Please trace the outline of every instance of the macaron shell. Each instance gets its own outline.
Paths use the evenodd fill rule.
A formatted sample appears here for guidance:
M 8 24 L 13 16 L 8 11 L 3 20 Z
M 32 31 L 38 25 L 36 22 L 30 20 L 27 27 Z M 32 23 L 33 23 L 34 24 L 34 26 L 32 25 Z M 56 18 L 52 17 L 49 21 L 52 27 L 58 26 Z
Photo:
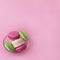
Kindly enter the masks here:
M 25 40 L 28 40 L 28 36 L 27 35 L 24 31 L 20 31 L 19 33 L 21 37 Z
M 5 42 L 4 45 L 7 50 L 11 52 L 14 52 L 14 48 L 10 42 Z
M 9 33 L 8 36 L 10 39 L 14 40 L 19 38 L 20 36 L 18 32 L 17 31 L 13 31 Z
M 24 49 L 28 46 L 24 44 L 21 46 L 16 48 L 15 51 L 17 53 L 22 52 L 24 50 L 26 50 Z

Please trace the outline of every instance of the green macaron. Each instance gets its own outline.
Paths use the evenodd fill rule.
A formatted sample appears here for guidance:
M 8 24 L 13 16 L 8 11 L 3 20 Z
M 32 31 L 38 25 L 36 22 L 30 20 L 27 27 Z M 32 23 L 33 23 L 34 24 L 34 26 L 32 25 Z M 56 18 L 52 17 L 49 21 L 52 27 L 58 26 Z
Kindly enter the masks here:
M 20 31 L 19 33 L 21 37 L 25 40 L 28 40 L 28 36 L 24 31 Z
M 13 52 L 14 52 L 14 48 L 11 43 L 6 41 L 4 44 L 5 47 L 8 51 Z

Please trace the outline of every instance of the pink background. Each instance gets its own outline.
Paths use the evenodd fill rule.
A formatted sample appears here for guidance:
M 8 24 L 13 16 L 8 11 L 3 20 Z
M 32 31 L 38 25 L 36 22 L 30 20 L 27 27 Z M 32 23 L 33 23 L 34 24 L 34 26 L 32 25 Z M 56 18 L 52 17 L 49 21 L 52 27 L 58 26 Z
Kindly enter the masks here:
M 60 0 L 0 0 L 0 60 L 60 60 Z M 3 41 L 4 37 L 8 34 L 8 32 L 15 30 L 19 30 L 22 29 L 26 30 L 29 36 L 30 36 L 30 41 L 29 39 L 30 43 L 29 48 L 27 50 L 20 54 L 13 54 L 6 51 L 3 46 Z

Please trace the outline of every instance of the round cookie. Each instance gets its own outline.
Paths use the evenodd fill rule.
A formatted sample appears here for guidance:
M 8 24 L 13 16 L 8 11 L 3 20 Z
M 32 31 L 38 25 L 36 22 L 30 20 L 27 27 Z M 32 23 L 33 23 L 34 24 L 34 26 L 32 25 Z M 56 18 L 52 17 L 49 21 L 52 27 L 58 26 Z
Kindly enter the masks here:
M 20 35 L 25 41 L 28 40 L 28 36 L 27 35 L 24 31 L 20 31 L 19 33 Z
M 5 43 L 4 41 L 4 45 L 7 50 L 11 52 L 14 52 L 14 48 L 11 43 L 6 41 Z
M 11 40 L 14 40 L 19 38 L 20 36 L 18 32 L 17 31 L 13 31 L 9 33 L 8 36 Z
M 15 49 L 15 52 L 18 53 L 24 50 L 24 49 L 28 46 L 24 44 L 20 46 Z
M 25 42 L 22 38 L 18 38 L 20 39 L 17 39 L 11 42 L 14 48 L 15 48 L 24 44 L 25 44 Z

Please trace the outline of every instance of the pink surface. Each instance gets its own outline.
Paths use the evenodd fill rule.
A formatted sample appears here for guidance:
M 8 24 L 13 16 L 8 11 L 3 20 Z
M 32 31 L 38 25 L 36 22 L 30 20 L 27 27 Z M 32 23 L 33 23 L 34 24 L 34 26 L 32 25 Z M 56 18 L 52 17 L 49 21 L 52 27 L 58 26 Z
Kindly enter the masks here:
M 60 60 L 60 0 L 0 0 L 0 60 Z M 30 41 L 29 39 L 30 43 L 29 48 L 27 50 L 20 54 L 13 54 L 6 51 L 3 46 L 3 40 L 6 35 L 11 31 L 18 30 L 19 30 L 22 29 L 26 30 L 29 36 L 30 36 Z

